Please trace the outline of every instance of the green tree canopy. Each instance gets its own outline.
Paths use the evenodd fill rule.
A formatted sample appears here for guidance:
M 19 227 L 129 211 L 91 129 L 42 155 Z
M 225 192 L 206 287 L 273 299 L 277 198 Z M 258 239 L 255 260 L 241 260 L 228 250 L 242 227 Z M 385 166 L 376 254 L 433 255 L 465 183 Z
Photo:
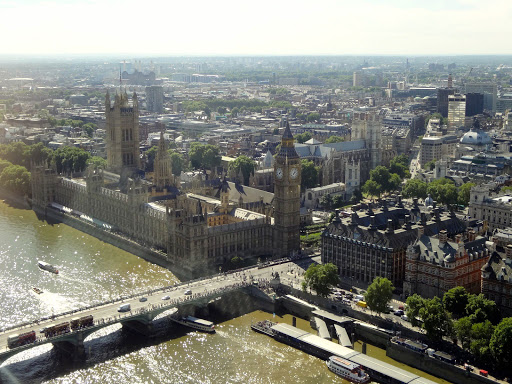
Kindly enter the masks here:
M 146 157 L 145 170 L 147 172 L 153 172 L 154 168 L 154 161 L 158 152 L 158 148 L 157 146 L 153 146 L 145 152 Z
M 90 158 L 87 163 L 90 167 L 91 166 L 96 169 L 97 168 L 106 169 L 107 165 L 107 163 L 106 159 L 103 158 L 98 156 L 94 156 Z
M 457 287 L 453 288 L 446 292 L 443 297 L 443 304 L 445 309 L 452 314 L 452 316 L 456 319 L 466 316 L 466 307 L 468 304 L 470 295 L 469 294 L 464 287 Z
M 449 315 L 443 307 L 440 297 L 434 297 L 433 299 L 425 300 L 424 305 L 419 312 L 420 317 L 423 321 L 422 327 L 426 332 L 428 338 L 434 341 L 440 341 L 445 336 L 449 336 L 453 333 L 452 322 Z
M 311 133 L 307 132 L 306 132 L 299 134 L 295 135 L 295 139 L 296 139 L 298 143 L 304 143 L 312 138 L 312 137 Z
M 340 142 L 344 142 L 346 140 L 342 137 L 340 136 L 336 136 L 334 135 L 332 136 L 331 136 L 325 140 L 325 144 L 336 143 Z
M 379 197 L 382 191 L 382 186 L 379 184 L 374 180 L 367 180 L 363 186 L 362 191 L 368 195 L 374 197 Z
M 394 288 L 393 284 L 387 278 L 381 277 L 376 277 L 367 289 L 367 293 L 365 295 L 365 300 L 369 308 L 373 311 L 380 313 L 385 312 L 391 299 Z
M 173 175 L 178 176 L 180 176 L 182 171 L 184 170 L 184 163 L 185 165 L 184 159 L 182 154 L 171 150 L 169 150 L 170 155 L 171 159 L 172 171 Z
M 308 122 L 314 122 L 319 120 L 320 118 L 320 114 L 316 112 L 312 112 L 308 114 L 306 119 L 307 119 Z
M 410 179 L 405 182 L 405 184 L 402 189 L 402 193 L 405 198 L 414 198 L 414 197 L 423 199 L 427 197 L 427 184 L 421 180 L 415 179 Z
M 325 264 L 311 264 L 304 275 L 304 280 L 302 284 L 302 288 L 305 292 L 307 288 L 314 290 L 319 296 L 326 297 L 331 291 L 332 287 L 336 286 L 339 282 L 339 277 L 337 267 L 331 263 Z
M 484 322 L 488 320 L 493 324 L 497 324 L 500 319 L 500 314 L 496 304 L 494 301 L 486 299 L 482 293 L 478 295 L 470 295 L 468 299 L 468 303 L 466 307 L 466 313 L 471 319 L 473 323 L 480 323 Z
M 512 317 L 509 317 L 502 320 L 495 329 L 491 338 L 489 346 L 494 357 L 502 366 L 508 365 L 512 363 Z
M 470 182 L 464 184 L 459 187 L 458 192 L 458 203 L 462 205 L 467 206 L 469 205 L 470 196 L 470 192 L 471 188 L 475 186 L 475 184 Z
M 237 175 L 241 171 L 243 175 L 244 179 L 244 184 L 249 186 L 249 179 L 252 172 L 253 174 L 255 167 L 255 161 L 252 159 L 244 155 L 237 157 L 234 161 L 229 164 L 229 170 L 234 171 Z
M 471 344 L 471 331 L 473 325 L 469 317 L 463 317 L 454 322 L 454 329 L 457 339 L 461 342 L 462 348 L 469 351 Z
M 408 297 L 406 301 L 407 309 L 406 313 L 413 326 L 416 326 L 421 325 L 416 318 L 420 318 L 420 310 L 424 307 L 425 303 L 425 299 L 417 294 Z
M 400 156 L 395 156 L 391 161 L 390 163 L 389 172 L 393 174 L 397 174 L 400 178 L 410 178 L 409 164 L 408 157 L 405 155 L 398 155 Z
M 452 180 L 444 178 L 434 180 L 428 184 L 427 191 L 435 201 L 444 204 L 452 205 L 457 203 L 458 195 L 457 189 Z
M 220 165 L 221 159 L 219 148 L 216 146 L 208 144 L 203 144 L 196 142 L 191 144 L 189 152 L 189 157 L 192 167 L 196 169 L 210 169 L 216 166 Z
M 424 164 L 423 167 L 426 170 L 430 171 L 434 170 L 436 161 L 438 160 L 434 159 Z
M 30 182 L 31 176 L 30 172 L 23 166 L 13 164 L 8 166 L 3 169 L 0 175 L 0 186 L 13 193 L 19 195 L 29 195 L 31 191 L 31 186 Z
M 470 346 L 471 353 L 478 359 L 481 361 L 491 361 L 491 351 L 489 347 L 490 341 L 494 332 L 494 327 L 490 321 L 486 320 L 485 322 L 473 324 L 471 330 L 471 338 L 472 340 Z
M 80 172 L 84 171 L 90 158 L 90 154 L 84 150 L 80 148 L 64 146 L 54 151 L 53 161 L 54 160 L 58 173 L 64 173 L 68 174 L 72 172 Z
M 318 179 L 319 167 L 315 166 L 314 162 L 312 160 L 302 159 L 301 162 L 301 186 L 304 188 L 311 188 L 316 187 L 318 183 Z
M 93 135 L 93 133 L 97 128 L 96 124 L 91 123 L 87 123 L 82 125 L 82 130 L 85 131 L 85 132 L 88 137 L 92 137 Z
M 331 195 L 332 194 L 326 194 L 321 197 L 319 203 L 320 201 L 321 206 L 326 210 L 331 210 L 331 209 L 333 205 L 333 199 Z

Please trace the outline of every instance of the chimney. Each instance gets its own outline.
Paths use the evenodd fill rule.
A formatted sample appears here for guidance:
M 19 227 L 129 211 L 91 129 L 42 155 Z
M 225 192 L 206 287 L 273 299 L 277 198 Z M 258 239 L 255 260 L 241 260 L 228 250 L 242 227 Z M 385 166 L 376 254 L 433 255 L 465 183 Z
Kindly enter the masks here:
M 413 199 L 413 205 L 415 209 L 419 208 L 418 203 L 418 199 L 419 198 L 415 197 Z
M 457 234 L 459 235 L 456 235 L 456 243 L 460 243 L 462 239 L 462 235 L 461 234 Z
M 375 216 L 371 215 L 373 216 L 370 216 L 370 222 L 369 229 L 372 230 L 376 230 L 377 228 L 375 224 Z
M 351 224 L 353 225 L 357 225 L 359 220 L 359 216 L 358 216 L 357 212 L 352 212 L 351 217 Z
M 505 263 L 508 265 L 511 265 L 512 259 L 512 244 L 508 244 L 506 247 L 506 259 Z
M 387 212 L 388 211 L 387 200 L 383 199 L 385 200 L 382 200 L 382 210 L 383 212 Z
M 340 218 L 339 212 L 341 211 L 339 209 L 335 209 L 333 221 L 332 219 L 332 222 L 339 222 L 341 221 Z
M 473 229 L 469 229 L 471 230 L 468 230 L 468 241 L 474 241 L 476 238 L 476 234 L 474 230 Z
M 408 213 L 406 216 L 405 214 L 404 224 L 403 228 L 406 229 L 411 229 L 411 225 L 410 216 Z
M 447 231 L 445 230 L 441 230 L 439 233 L 439 241 L 441 246 L 441 242 L 444 245 L 447 241 Z
M 397 198 L 397 207 L 402 208 L 403 208 L 402 197 L 402 195 L 398 195 Z
M 393 220 L 392 219 L 388 219 L 387 222 L 387 228 L 386 233 L 389 234 L 393 234 L 394 232 L 393 224 Z

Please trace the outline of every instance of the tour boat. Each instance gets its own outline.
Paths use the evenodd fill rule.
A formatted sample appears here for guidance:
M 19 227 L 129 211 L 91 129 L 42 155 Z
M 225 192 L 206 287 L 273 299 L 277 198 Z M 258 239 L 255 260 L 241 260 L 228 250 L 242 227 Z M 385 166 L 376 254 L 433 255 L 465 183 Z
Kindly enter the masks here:
M 59 273 L 58 269 L 54 266 L 50 264 L 43 261 L 38 261 L 38 264 L 39 268 L 57 274 Z
M 205 320 L 193 317 L 194 316 L 185 316 L 187 317 L 174 318 L 173 316 L 172 320 L 179 324 L 181 324 L 200 331 L 213 333 L 215 330 L 214 325 L 212 322 Z
M 336 374 L 342 377 L 355 383 L 366 383 L 370 381 L 370 376 L 362 369 L 360 365 L 350 361 L 337 356 L 331 356 L 326 363 L 329 369 Z
M 32 287 L 33 291 L 38 294 L 40 294 L 44 292 L 40 289 L 36 287 Z

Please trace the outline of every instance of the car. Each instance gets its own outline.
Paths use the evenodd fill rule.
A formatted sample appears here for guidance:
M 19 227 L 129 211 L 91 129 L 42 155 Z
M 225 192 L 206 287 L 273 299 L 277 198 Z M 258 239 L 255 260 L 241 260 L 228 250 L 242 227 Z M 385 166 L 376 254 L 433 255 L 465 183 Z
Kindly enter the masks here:
M 403 305 L 399 305 L 398 309 L 404 311 L 402 310 L 406 310 L 405 309 Z
M 46 329 L 46 326 L 45 328 L 41 328 L 39 331 L 39 333 L 44 333 Z
M 141 302 L 146 302 L 147 300 L 147 298 L 146 297 L 142 297 L 138 300 Z
M 169 300 L 170 298 L 170 296 L 166 295 L 167 296 L 163 296 L 162 299 L 163 300 Z
M 396 310 L 393 314 L 397 316 L 401 316 L 404 315 L 404 311 L 402 310 Z
M 187 295 L 191 295 L 192 293 L 193 292 L 189 289 L 185 291 L 184 294 Z
M 401 319 L 408 322 L 410 321 L 408 317 L 406 316 L 408 315 L 403 314 L 405 315 L 401 315 Z

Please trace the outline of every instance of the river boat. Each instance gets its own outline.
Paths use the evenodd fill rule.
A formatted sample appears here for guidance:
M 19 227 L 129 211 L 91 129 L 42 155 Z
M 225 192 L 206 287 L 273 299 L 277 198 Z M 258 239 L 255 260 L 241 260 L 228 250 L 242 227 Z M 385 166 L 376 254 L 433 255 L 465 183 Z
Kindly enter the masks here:
M 42 290 L 36 287 L 32 287 L 33 291 L 38 294 L 42 294 L 43 292 Z
M 351 381 L 355 383 L 368 383 L 370 380 L 370 376 L 362 369 L 361 365 L 355 363 L 337 356 L 331 356 L 326 363 L 329 369 L 333 372 L 339 376 L 343 378 Z
M 201 331 L 206 332 L 213 333 L 215 332 L 214 323 L 209 321 L 193 317 L 194 316 L 186 316 L 184 317 L 180 317 L 172 318 L 173 321 L 179 324 Z
M 52 273 L 57 274 L 59 273 L 58 269 L 54 266 L 50 264 L 43 261 L 38 261 L 38 267 L 42 269 L 48 271 Z

